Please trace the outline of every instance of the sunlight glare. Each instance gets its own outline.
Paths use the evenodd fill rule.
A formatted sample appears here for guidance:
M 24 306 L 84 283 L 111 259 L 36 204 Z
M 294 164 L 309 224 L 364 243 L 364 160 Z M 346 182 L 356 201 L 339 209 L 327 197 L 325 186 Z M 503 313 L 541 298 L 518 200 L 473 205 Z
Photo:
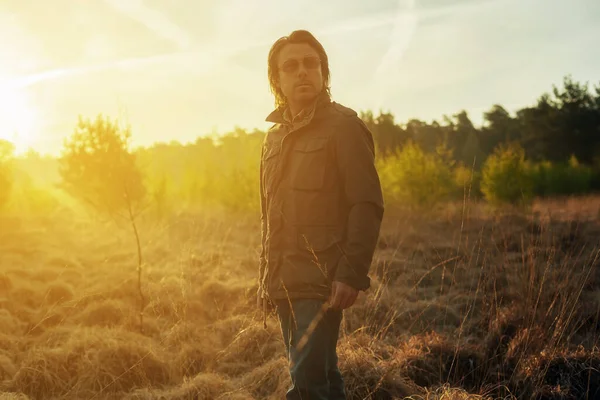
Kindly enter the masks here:
M 29 148 L 34 146 L 36 139 L 35 133 L 37 124 L 37 112 L 24 89 L 12 88 L 2 84 L 3 79 L 0 78 L 0 139 L 8 140 L 14 144 L 15 148 L 15 153 L 18 155 L 28 152 Z

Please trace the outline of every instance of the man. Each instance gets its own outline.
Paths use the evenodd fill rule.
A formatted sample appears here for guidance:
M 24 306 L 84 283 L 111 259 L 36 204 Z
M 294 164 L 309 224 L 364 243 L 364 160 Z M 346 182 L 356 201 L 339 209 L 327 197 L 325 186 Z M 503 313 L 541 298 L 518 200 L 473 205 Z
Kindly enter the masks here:
M 380 182 L 374 163 L 374 147 L 372 135 L 354 111 L 331 100 L 329 84 L 330 74 L 327 54 L 315 37 L 307 31 L 299 30 L 274 42 L 268 56 L 268 76 L 277 107 L 266 119 L 275 124 L 269 129 L 263 145 L 260 167 L 260 181 L 262 240 L 259 275 L 258 305 L 266 313 L 267 302 L 276 308 L 288 357 L 292 384 L 286 399 L 334 400 L 345 399 L 343 380 L 337 365 L 337 343 L 343 310 L 353 305 L 360 290 L 367 290 L 370 285 L 368 273 L 378 238 L 384 207 Z

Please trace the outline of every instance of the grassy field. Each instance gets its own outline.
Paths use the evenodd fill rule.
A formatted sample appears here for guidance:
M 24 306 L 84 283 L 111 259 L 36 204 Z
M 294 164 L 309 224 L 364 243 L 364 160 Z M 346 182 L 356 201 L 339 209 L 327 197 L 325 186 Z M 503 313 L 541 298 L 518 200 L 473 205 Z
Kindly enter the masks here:
M 233 215 L 214 211 L 209 216 L 196 213 L 177 215 L 164 222 L 140 221 L 144 266 L 141 289 L 144 295 L 143 327 L 140 327 L 140 299 L 137 281 L 137 251 L 130 227 L 62 213 L 37 219 L 2 217 L 0 233 L 0 399 L 283 399 L 289 380 L 277 319 L 271 314 L 266 330 L 254 305 L 260 229 L 255 215 Z M 372 271 L 373 288 L 359 297 L 357 304 L 345 313 L 339 349 L 341 367 L 347 386 L 349 399 L 582 399 L 600 396 L 600 358 L 598 353 L 600 298 L 600 276 L 597 271 L 600 234 L 600 198 L 536 202 L 531 210 L 494 212 L 481 205 L 455 205 L 433 215 L 419 215 L 388 208 Z

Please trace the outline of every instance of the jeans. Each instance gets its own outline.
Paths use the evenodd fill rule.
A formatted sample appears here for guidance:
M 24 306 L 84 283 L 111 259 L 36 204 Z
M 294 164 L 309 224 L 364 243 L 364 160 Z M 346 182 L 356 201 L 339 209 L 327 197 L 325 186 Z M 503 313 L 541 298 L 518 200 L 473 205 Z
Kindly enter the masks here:
M 324 301 L 308 299 L 278 301 L 276 307 L 289 362 L 289 371 L 291 376 L 292 384 L 286 395 L 286 400 L 346 400 L 343 378 L 337 366 L 338 359 L 336 350 L 340 326 L 342 318 L 342 311 L 323 309 Z M 290 311 L 290 301 L 292 306 Z

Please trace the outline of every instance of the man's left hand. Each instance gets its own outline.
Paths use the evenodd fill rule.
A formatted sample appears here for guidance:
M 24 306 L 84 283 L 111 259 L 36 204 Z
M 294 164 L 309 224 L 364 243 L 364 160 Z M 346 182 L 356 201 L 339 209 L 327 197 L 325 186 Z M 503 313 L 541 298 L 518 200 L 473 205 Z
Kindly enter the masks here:
M 356 289 L 344 283 L 338 281 L 334 281 L 332 285 L 332 292 L 330 302 L 330 308 L 341 310 L 348 308 L 354 304 L 357 298 L 359 291 Z

